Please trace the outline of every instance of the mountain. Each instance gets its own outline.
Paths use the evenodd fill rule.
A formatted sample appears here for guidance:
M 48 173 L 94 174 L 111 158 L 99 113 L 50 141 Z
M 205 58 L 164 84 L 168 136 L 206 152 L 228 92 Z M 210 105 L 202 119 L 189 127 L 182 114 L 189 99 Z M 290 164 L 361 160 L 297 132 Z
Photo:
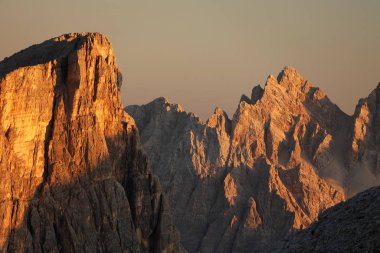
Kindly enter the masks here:
M 355 110 L 353 117 L 353 122 L 350 127 L 350 133 L 349 148 L 346 160 L 349 173 L 348 182 L 348 187 L 355 189 L 354 193 L 364 190 L 370 186 L 379 185 L 380 163 L 380 86 L 380 82 L 376 89 L 372 91 L 368 97 L 360 100 Z
M 135 120 L 139 130 L 142 146 L 151 159 L 154 173 L 158 177 L 169 200 L 175 224 L 180 231 L 182 243 L 189 252 L 263 252 L 270 245 L 287 237 L 295 231 L 308 227 L 322 211 L 342 201 L 357 192 L 379 183 L 378 154 L 377 114 L 379 106 L 377 89 L 366 99 L 360 101 L 354 115 L 350 116 L 341 111 L 320 88 L 315 87 L 292 68 L 286 66 L 277 77 L 269 76 L 264 87 L 254 86 L 250 97 L 243 95 L 232 120 L 218 107 L 205 123 L 192 113 L 188 113 L 179 105 L 170 103 L 166 98 L 159 98 L 143 106 L 132 105 L 124 108 Z
M 162 193 L 158 179 L 152 175 L 148 159 L 140 149 L 137 128 L 132 118 L 123 111 L 120 95 L 121 75 L 117 67 L 113 49 L 107 38 L 98 33 L 76 33 L 61 36 L 27 48 L 0 62 L 0 161 L 0 252 L 177 252 L 181 251 L 178 233 L 173 225 L 167 200 Z
M 304 252 L 379 252 L 380 248 L 380 187 L 374 187 L 358 194 L 354 197 L 331 208 L 325 211 L 319 216 L 318 220 L 309 226 L 308 228 L 297 233 L 284 243 L 282 247 L 271 252 L 293 253 Z

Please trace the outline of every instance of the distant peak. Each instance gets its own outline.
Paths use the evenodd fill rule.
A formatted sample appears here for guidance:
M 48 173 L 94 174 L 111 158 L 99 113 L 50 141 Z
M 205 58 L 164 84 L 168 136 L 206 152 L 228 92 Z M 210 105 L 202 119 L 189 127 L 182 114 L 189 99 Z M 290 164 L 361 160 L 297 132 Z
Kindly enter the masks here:
M 251 92 L 251 96 L 250 98 L 244 94 L 241 96 L 240 101 L 240 102 L 244 102 L 250 104 L 254 104 L 259 100 L 260 100 L 264 93 L 264 89 L 259 85 L 258 85 L 254 87 L 253 88 Z
M 227 114 L 224 110 L 219 107 L 214 108 L 214 112 L 208 119 L 206 123 L 208 127 L 214 128 L 218 126 L 219 125 L 225 125 L 223 126 L 227 129 L 230 129 L 230 120 Z
M 169 99 L 168 99 L 165 97 L 159 97 L 155 99 L 151 102 L 156 103 L 164 104 L 169 103 L 170 103 Z
M 280 71 L 279 76 L 284 75 L 289 75 L 298 74 L 297 70 L 294 68 L 290 66 L 285 66 L 281 72 Z
M 244 102 L 243 101 L 247 103 L 251 104 L 251 99 L 247 96 L 244 94 L 243 94 L 240 99 L 240 102 Z
M 289 66 L 285 66 L 280 72 L 277 77 L 278 82 L 279 82 L 285 77 L 287 77 L 297 75 L 299 76 L 299 74 L 295 68 Z
M 310 82 L 309 82 L 300 75 L 294 68 L 287 66 L 278 74 L 277 78 L 276 79 L 273 75 L 269 75 L 266 81 L 265 87 L 265 91 L 268 87 L 275 87 L 280 86 L 284 88 L 289 91 L 298 91 L 303 92 L 301 93 L 307 92 L 310 87 Z
M 180 104 L 172 103 L 165 97 L 158 97 L 148 104 L 149 105 L 153 105 L 156 109 L 161 108 L 162 108 L 166 111 L 170 111 L 183 112 L 185 111 Z
M 277 82 L 280 84 L 287 86 L 298 86 L 298 87 L 304 84 L 305 80 L 294 68 L 287 66 L 279 73 L 279 74 L 277 78 Z
M 228 117 L 226 112 L 222 109 L 220 107 L 216 107 L 214 110 L 214 113 L 212 114 L 221 115 Z
M 255 86 L 252 90 L 251 95 L 251 103 L 254 104 L 259 100 L 260 100 L 263 95 L 264 91 L 264 89 L 259 85 Z

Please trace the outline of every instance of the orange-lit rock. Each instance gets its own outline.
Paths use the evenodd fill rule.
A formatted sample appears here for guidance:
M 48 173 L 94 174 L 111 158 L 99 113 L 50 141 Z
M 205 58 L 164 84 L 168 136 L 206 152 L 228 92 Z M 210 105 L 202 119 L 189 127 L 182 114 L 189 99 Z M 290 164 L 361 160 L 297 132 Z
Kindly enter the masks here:
M 232 178 L 230 174 L 227 174 L 227 175 L 224 180 L 224 194 L 230 206 L 233 206 L 235 203 L 234 198 L 237 197 L 238 191 L 237 191 L 234 179 Z
M 262 221 L 259 213 L 258 212 L 256 202 L 254 199 L 255 198 L 250 198 L 249 203 L 249 211 L 246 218 L 245 227 L 247 227 L 251 229 L 255 229 L 259 228 L 262 223 Z
M 152 175 L 148 160 L 139 148 L 138 133 L 133 119 L 123 111 L 120 95 L 121 76 L 116 65 L 113 49 L 107 38 L 97 33 L 66 34 L 26 49 L 0 62 L 0 214 L 0 252 L 178 252 L 180 248 L 178 236 L 171 222 L 170 211 L 157 179 Z

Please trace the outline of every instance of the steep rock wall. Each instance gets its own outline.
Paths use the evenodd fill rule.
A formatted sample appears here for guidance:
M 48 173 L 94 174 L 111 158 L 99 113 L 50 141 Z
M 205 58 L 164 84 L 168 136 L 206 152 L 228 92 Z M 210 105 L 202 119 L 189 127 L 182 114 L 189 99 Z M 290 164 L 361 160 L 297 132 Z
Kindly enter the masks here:
M 2 252 L 178 252 L 180 248 L 178 235 L 171 221 L 170 211 L 157 179 L 151 173 L 149 161 L 139 148 L 138 133 L 133 119 L 123 111 L 120 95 L 121 75 L 117 67 L 112 47 L 107 38 L 96 32 L 64 35 L 26 49 L 0 62 L 0 174 L 0 248 Z

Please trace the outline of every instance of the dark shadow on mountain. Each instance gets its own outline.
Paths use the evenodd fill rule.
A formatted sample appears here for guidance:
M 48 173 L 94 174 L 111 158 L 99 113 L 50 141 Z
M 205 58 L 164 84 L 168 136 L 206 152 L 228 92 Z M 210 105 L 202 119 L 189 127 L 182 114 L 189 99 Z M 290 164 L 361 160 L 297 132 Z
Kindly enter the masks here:
M 33 66 L 46 63 L 54 60 L 63 58 L 67 57 L 70 53 L 74 51 L 85 41 L 85 37 L 87 33 L 79 34 L 79 36 L 75 38 L 70 41 L 66 40 L 71 37 L 69 34 L 63 35 L 54 39 L 47 40 L 43 43 L 31 46 L 16 53 L 9 57 L 4 58 L 0 63 L 0 79 L 9 73 L 16 69 L 24 67 Z
M 379 227 L 380 217 L 380 211 L 379 207 L 380 201 L 380 186 L 370 188 L 362 192 L 347 200 L 327 209 L 320 214 L 317 220 L 308 227 L 295 233 L 287 239 L 273 245 L 263 252 L 282 253 L 317 252 L 379 252 L 380 246 L 380 231 Z
M 40 186 L 41 191 L 37 191 L 25 206 L 24 218 L 18 226 L 10 230 L 7 241 L 0 252 L 137 252 L 142 251 L 157 252 L 163 247 L 176 240 L 173 236 L 177 236 L 171 223 L 171 218 L 168 205 L 161 193 L 159 182 L 151 173 L 146 156 L 138 149 L 135 135 L 122 134 L 118 136 L 110 136 L 106 139 L 109 156 L 101 161 L 95 166 L 81 172 L 71 171 L 71 178 L 67 181 L 57 181 L 52 177 L 56 172 L 50 171 L 45 181 Z M 126 152 L 121 149 L 126 143 Z M 75 167 L 69 166 L 66 170 L 71 170 Z M 47 169 L 53 169 L 50 163 Z M 77 170 L 84 169 L 78 166 Z

